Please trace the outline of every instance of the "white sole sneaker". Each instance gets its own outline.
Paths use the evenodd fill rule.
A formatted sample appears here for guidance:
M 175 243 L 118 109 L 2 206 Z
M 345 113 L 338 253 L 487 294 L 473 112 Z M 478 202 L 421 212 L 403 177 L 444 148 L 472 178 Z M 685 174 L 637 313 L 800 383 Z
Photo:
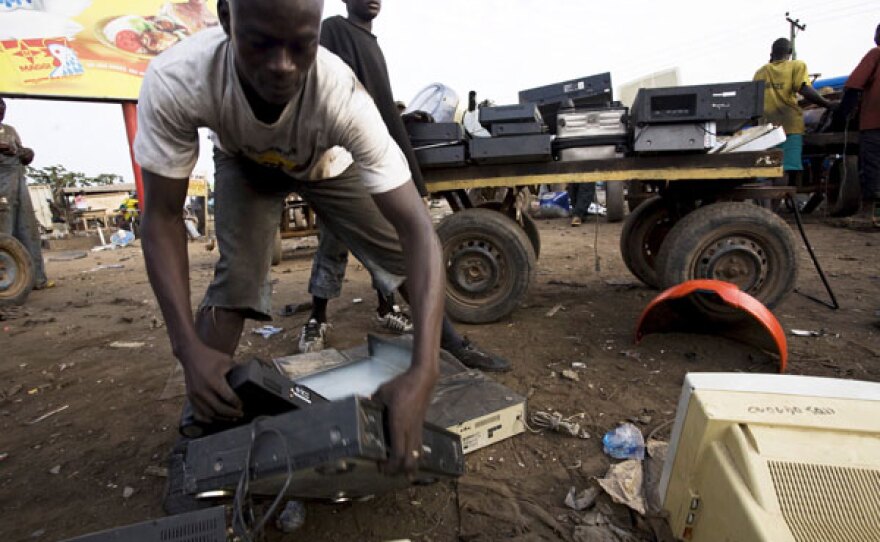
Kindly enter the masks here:
M 327 333 L 330 326 L 326 323 L 319 323 L 315 320 L 310 320 L 302 329 L 299 341 L 299 349 L 300 353 L 312 353 L 321 352 L 325 347 Z
M 403 334 L 412 333 L 414 329 L 414 325 L 410 316 L 395 306 L 393 311 L 389 312 L 382 316 L 376 316 L 376 324 L 384 330 L 399 334 Z

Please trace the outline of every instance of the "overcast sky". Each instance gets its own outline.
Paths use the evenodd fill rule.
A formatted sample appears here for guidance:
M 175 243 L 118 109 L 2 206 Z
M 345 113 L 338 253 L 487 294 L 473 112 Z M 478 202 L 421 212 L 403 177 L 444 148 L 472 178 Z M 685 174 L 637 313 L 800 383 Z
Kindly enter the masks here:
M 797 40 L 798 57 L 806 62 L 811 73 L 822 73 L 824 77 L 848 75 L 873 44 L 874 31 L 880 21 L 880 0 L 741 0 L 722 2 L 707 0 L 619 0 L 615 3 L 578 0 L 383 0 L 383 11 L 373 27 L 387 58 L 396 98 L 408 103 L 420 89 L 433 82 L 445 83 L 465 97 L 471 89 L 499 104 L 516 103 L 518 90 L 609 71 L 615 86 L 666 68 L 679 67 L 682 85 L 748 80 L 768 58 L 771 42 L 780 37 L 788 37 L 787 10 L 808 26 Z M 24 100 L 8 100 L 7 122 L 17 128 L 26 144 L 36 149 L 36 167 L 57 164 L 92 175 L 114 172 L 131 181 L 131 169 L 120 105 Z M 208 143 L 204 142 L 197 172 L 212 173 Z M 325 15 L 344 14 L 343 0 L 326 0 Z

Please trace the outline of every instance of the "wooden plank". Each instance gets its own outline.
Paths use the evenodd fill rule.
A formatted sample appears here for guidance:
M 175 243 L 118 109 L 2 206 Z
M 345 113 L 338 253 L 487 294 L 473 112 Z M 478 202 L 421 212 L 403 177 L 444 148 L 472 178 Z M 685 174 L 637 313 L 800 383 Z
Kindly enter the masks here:
M 705 169 L 647 170 L 629 170 L 610 172 L 591 172 L 503 177 L 441 182 L 428 182 L 427 186 L 430 192 L 441 192 L 460 189 L 467 189 L 564 183 L 590 183 L 614 181 L 677 181 L 749 179 L 783 177 L 783 168 L 739 168 Z
M 712 155 L 680 155 L 637 157 L 576 162 L 552 162 L 532 164 L 481 166 L 427 170 L 423 173 L 429 189 L 434 192 L 462 189 L 576 182 L 581 183 L 636 180 L 647 181 L 667 181 L 774 178 L 783 176 L 781 151 L 774 150 L 754 153 L 743 153 Z

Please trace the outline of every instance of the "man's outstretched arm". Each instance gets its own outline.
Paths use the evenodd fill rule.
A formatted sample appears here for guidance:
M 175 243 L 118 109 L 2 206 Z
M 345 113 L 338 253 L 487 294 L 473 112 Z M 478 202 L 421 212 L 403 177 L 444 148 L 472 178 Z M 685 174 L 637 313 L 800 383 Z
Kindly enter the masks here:
M 408 182 L 392 191 L 374 196 L 374 200 L 382 213 L 397 231 L 405 258 L 407 285 L 415 328 L 412 366 L 408 372 L 380 388 L 375 396 L 389 408 L 392 449 L 388 470 L 393 473 L 403 470 L 410 472 L 416 470 L 422 443 L 422 427 L 433 389 L 439 375 L 439 356 L 441 324 L 444 312 L 445 275 L 439 241 L 430 218 L 413 183 Z
M 800 93 L 806 100 L 815 105 L 829 109 L 833 109 L 834 105 L 815 90 L 811 85 L 803 84 L 800 89 Z
M 206 421 L 216 418 L 230 419 L 242 416 L 240 402 L 225 380 L 225 375 L 232 366 L 232 357 L 209 348 L 199 339 L 194 326 L 190 299 L 188 256 L 183 211 L 189 180 L 163 177 L 144 170 L 144 182 L 146 206 L 141 227 L 143 250 L 149 279 L 163 314 L 174 354 L 184 367 L 188 395 L 198 419 Z

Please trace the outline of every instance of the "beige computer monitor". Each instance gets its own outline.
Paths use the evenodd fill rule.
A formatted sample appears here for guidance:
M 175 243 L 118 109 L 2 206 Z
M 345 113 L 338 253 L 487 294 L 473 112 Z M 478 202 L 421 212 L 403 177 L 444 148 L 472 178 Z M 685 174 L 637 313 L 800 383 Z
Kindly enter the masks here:
M 880 383 L 778 375 L 730 374 L 689 374 L 685 380 L 660 489 L 673 533 L 681 540 L 716 542 L 856 542 L 880 541 Z

